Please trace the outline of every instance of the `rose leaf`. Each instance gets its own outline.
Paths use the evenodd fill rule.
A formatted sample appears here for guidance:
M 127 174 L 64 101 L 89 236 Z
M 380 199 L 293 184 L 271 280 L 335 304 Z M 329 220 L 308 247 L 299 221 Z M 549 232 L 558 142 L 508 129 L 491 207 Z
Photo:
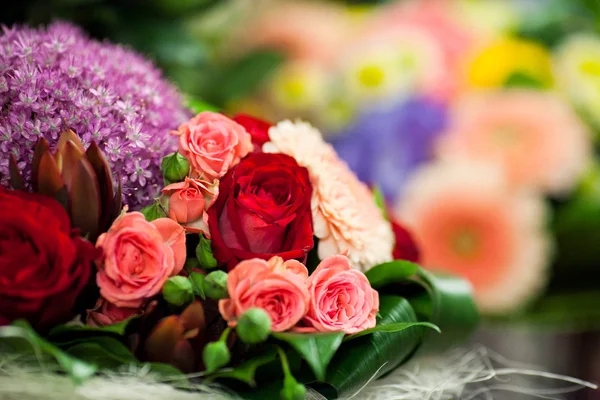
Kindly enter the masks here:
M 271 335 L 278 340 L 286 342 L 304 358 L 310 366 L 318 380 L 324 380 L 326 375 L 327 367 L 337 350 L 341 344 L 344 337 L 344 332 L 320 333 L 284 333 L 278 332 Z

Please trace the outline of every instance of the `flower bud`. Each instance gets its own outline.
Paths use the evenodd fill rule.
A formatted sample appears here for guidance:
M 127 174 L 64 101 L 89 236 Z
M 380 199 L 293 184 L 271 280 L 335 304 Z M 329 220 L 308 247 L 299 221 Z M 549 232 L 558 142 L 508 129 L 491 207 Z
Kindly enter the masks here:
M 304 400 L 306 391 L 305 386 L 299 383 L 289 374 L 284 380 L 284 385 L 281 391 L 281 398 L 285 400 Z
M 224 272 L 219 270 L 211 272 L 207 275 L 203 282 L 203 287 L 205 295 L 210 298 L 218 300 L 219 299 L 228 298 L 227 283 L 227 279 L 228 275 Z
M 168 303 L 177 306 L 182 306 L 192 302 L 194 298 L 193 287 L 191 282 L 188 278 L 181 276 L 175 276 L 168 279 L 163 287 L 162 292 L 163 296 Z
M 206 368 L 206 372 L 211 373 L 224 366 L 228 364 L 230 360 L 230 353 L 225 341 L 218 341 L 209 343 L 204 347 L 203 354 L 203 361 Z
M 271 330 L 271 320 L 267 313 L 262 308 L 250 308 L 239 318 L 236 330 L 240 339 L 245 343 L 250 344 L 255 344 L 260 343 L 266 340 Z
M 165 179 L 169 182 L 176 182 L 183 181 L 188 174 L 190 169 L 190 164 L 186 157 L 176 152 L 165 156 L 161 163 L 161 170 L 163 174 Z

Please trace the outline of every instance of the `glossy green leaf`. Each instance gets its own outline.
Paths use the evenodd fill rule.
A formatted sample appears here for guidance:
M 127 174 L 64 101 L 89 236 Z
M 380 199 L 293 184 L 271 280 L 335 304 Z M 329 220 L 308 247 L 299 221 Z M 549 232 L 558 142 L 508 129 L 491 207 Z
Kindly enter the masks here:
M 418 351 L 431 352 L 439 352 L 451 347 L 460 345 L 468 339 L 474 331 L 479 321 L 479 314 L 472 296 L 472 288 L 466 280 L 454 276 L 431 273 L 420 268 L 414 280 L 426 290 L 422 294 L 409 298 L 420 320 L 425 320 L 438 326 L 442 330 L 442 335 L 432 335 L 429 331 L 425 336 L 423 345 Z
M 434 330 L 439 333 L 441 333 L 440 329 L 436 325 L 426 322 L 402 322 L 398 323 L 382 325 L 378 325 L 372 328 L 368 329 L 362 331 L 348 336 L 344 338 L 344 342 L 377 332 L 386 332 L 390 333 L 397 332 L 413 327 L 418 327 L 418 326 L 430 328 Z
M 418 265 L 408 261 L 402 260 L 396 260 L 390 262 L 384 263 L 376 266 L 368 270 L 365 274 L 373 288 L 377 289 L 389 284 L 405 281 L 412 276 L 416 274 L 420 267 Z
M 58 336 L 67 335 L 71 333 L 79 333 L 83 332 L 95 334 L 110 333 L 120 335 L 124 335 L 127 327 L 130 322 L 139 317 L 135 316 L 132 316 L 123 321 L 110 325 L 99 327 L 101 326 L 79 325 L 59 325 L 52 329 L 49 334 L 50 339 Z
M 80 360 L 71 356 L 38 335 L 28 323 L 22 320 L 17 320 L 12 325 L 0 327 L 0 341 L 4 338 L 17 338 L 26 341 L 40 359 L 45 355 L 50 357 L 56 361 L 67 375 L 77 384 L 81 383 L 93 375 L 94 375 L 97 369 L 95 365 Z
M 344 337 L 344 332 L 322 333 L 279 333 L 272 333 L 273 337 L 281 341 L 287 342 L 311 367 L 317 379 L 321 380 L 325 379 L 327 368 L 332 358 L 335 354 L 341 344 Z
M 137 364 L 138 362 L 132 353 L 119 341 L 111 337 L 105 336 L 101 336 L 84 339 L 64 350 L 69 354 L 83 361 L 91 363 L 105 369 L 116 368 L 124 364 Z
M 146 220 L 150 222 L 157 219 L 166 217 L 167 216 L 164 210 L 158 202 L 156 202 L 143 208 L 140 211 L 144 216 Z
M 258 368 L 276 360 L 276 352 L 272 347 L 270 349 L 264 352 L 259 356 L 251 358 L 235 368 L 218 371 L 208 377 L 209 381 L 220 378 L 233 379 L 244 382 L 245 383 L 252 387 L 256 387 L 255 375 Z
M 205 275 L 195 272 L 191 272 L 189 276 L 190 282 L 191 280 L 194 295 L 197 296 L 201 297 L 203 300 L 206 299 L 206 294 L 204 293 L 204 289 L 203 284 L 204 286 Z
M 413 354 L 420 342 L 423 330 L 418 328 L 391 332 L 377 332 L 343 344 L 330 364 L 325 382 L 327 385 L 315 387 L 329 398 L 338 398 L 353 394 L 375 376 L 381 376 L 393 369 Z M 418 322 L 412 307 L 408 301 L 402 297 L 390 295 L 380 295 L 380 307 L 381 319 L 377 322 L 381 325 L 401 323 L 414 323 Z
M 211 246 L 211 240 L 207 239 L 203 234 L 199 234 L 199 242 L 196 248 L 196 257 L 199 263 L 201 268 L 206 269 L 215 269 L 218 265 L 217 260 L 214 258 Z

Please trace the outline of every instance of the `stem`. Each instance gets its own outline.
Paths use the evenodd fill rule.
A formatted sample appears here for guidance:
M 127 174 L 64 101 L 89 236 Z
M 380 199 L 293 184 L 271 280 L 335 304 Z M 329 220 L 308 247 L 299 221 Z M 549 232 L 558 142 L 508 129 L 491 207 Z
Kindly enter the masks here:
M 219 341 L 226 342 L 228 336 L 231 330 L 231 327 L 227 327 L 223 332 L 219 340 Z
M 285 378 L 292 375 L 289 367 L 289 365 L 286 354 L 285 353 L 281 348 L 282 347 L 277 346 L 277 350 L 280 358 L 281 363 Z

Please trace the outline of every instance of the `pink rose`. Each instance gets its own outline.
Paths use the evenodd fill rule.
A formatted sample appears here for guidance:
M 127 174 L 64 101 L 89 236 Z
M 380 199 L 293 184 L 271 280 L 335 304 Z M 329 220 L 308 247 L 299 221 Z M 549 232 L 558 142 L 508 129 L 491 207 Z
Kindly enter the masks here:
M 186 177 L 184 182 L 179 182 L 168 185 L 162 191 L 165 195 L 169 196 L 168 210 L 168 214 L 170 218 L 183 225 L 184 229 L 189 232 L 209 234 L 208 225 L 208 215 L 206 212 L 215 202 L 218 195 L 218 186 L 219 182 L 215 179 L 212 183 L 203 180 L 191 179 Z
M 253 147 L 250 134 L 238 123 L 220 114 L 211 112 L 202 112 L 186 123 L 182 124 L 173 134 L 179 136 L 179 152 L 187 158 L 198 176 L 210 180 L 221 178 L 244 157 L 253 150 Z
M 119 323 L 134 315 L 139 315 L 142 311 L 138 308 L 128 308 L 118 307 L 102 298 L 99 298 L 92 310 L 87 310 L 87 324 L 91 326 L 101 327 Z
M 352 269 L 346 256 L 334 255 L 323 260 L 308 279 L 310 299 L 310 307 L 308 313 L 302 321 L 303 326 L 295 329 L 304 333 L 317 331 L 322 332 L 341 331 L 350 334 L 374 327 L 376 323 L 376 316 L 379 310 L 379 301 L 378 292 L 372 289 L 368 280 L 362 272 Z
M 254 307 L 261 308 L 270 316 L 272 323 L 272 331 L 279 332 L 289 330 L 301 320 L 308 310 L 309 298 L 306 282 L 308 272 L 303 264 L 295 260 L 288 260 L 284 262 L 281 257 L 274 257 L 267 261 L 260 259 L 253 259 L 242 261 L 229 273 L 227 285 L 230 299 L 219 300 L 219 310 L 223 318 L 228 321 L 230 326 L 235 326 L 239 317 L 247 310 Z
M 116 220 L 108 231 L 100 236 L 95 246 L 103 249 L 104 257 L 100 264 L 96 279 L 102 297 L 119 307 L 139 307 L 143 301 L 157 294 L 162 288 L 166 280 L 171 276 L 177 275 L 182 269 L 186 259 L 185 232 L 181 226 L 169 218 L 161 218 L 148 223 L 140 212 L 132 212 L 123 215 Z

